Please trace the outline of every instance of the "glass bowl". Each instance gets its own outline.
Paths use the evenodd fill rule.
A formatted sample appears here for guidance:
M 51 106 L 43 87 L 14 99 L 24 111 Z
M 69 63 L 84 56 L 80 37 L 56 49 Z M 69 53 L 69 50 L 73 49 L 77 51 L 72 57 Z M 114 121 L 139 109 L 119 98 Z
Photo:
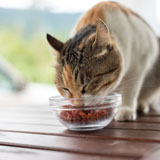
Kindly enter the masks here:
M 114 93 L 114 94 L 103 97 L 102 96 L 90 97 L 85 97 L 85 101 L 84 99 L 66 98 L 59 96 L 52 97 L 48 100 L 50 100 L 50 105 L 55 112 L 60 122 L 70 130 L 83 131 L 95 130 L 103 128 L 107 126 L 113 119 L 117 111 L 118 107 L 121 103 L 121 95 L 117 93 Z M 73 101 L 80 102 L 84 101 L 86 105 L 79 107 L 81 106 L 76 106 L 72 104 Z

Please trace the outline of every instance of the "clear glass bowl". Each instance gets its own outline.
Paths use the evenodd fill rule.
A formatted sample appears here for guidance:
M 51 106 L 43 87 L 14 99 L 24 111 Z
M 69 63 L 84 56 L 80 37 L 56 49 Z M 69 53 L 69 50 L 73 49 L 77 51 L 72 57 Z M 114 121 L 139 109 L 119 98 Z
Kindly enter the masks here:
M 83 107 L 79 107 L 72 104 L 71 102 L 76 101 L 81 103 L 82 99 L 78 99 L 59 97 L 61 96 L 52 97 L 48 100 L 50 100 L 50 105 L 55 112 L 56 110 L 56 114 L 60 122 L 70 130 L 83 131 L 95 130 L 103 128 L 107 126 L 113 119 L 117 111 L 118 107 L 121 103 L 121 95 L 117 93 L 114 93 L 114 94 L 103 97 L 97 97 L 99 96 L 85 98 L 85 104 L 91 104 L 89 105 L 84 105 Z

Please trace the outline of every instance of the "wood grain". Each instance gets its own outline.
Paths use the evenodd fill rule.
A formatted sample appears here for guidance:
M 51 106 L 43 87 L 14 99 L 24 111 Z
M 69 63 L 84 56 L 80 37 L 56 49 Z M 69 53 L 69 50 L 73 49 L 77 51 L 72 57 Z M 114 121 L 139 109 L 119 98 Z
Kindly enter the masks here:
M 90 159 L 95 160 L 133 160 L 133 158 L 121 157 L 122 158 L 118 157 L 100 156 L 92 155 L 87 155 L 71 153 L 63 152 L 51 151 L 47 151 L 35 149 L 22 148 L 18 147 L 12 147 L 0 146 L 0 160 L 35 160 L 69 160 L 73 159 L 74 160 L 92 160 Z
M 76 153 L 89 154 L 93 155 L 114 156 L 135 157 L 142 157 L 146 152 L 147 151 L 151 151 L 159 146 L 159 144 L 153 144 L 147 143 L 149 144 L 138 142 L 133 142 L 121 141 L 115 140 L 117 141 L 111 140 L 107 140 L 106 139 L 105 144 L 103 139 L 96 139 L 96 145 L 95 143 L 95 139 L 93 138 L 88 138 L 68 137 L 52 136 L 42 135 L 28 134 L 18 133 L 0 132 L 0 145 L 9 146 L 13 146 L 25 148 L 26 148 L 49 150 L 67 152 Z
M 53 159 L 68 160 L 80 160 L 82 159 L 87 160 L 91 159 L 96 160 L 111 159 L 120 160 L 124 159 L 128 160 L 139 159 L 147 160 L 154 159 L 159 156 L 160 142 L 160 115 L 157 111 L 156 113 L 152 111 L 148 116 L 141 116 L 134 122 L 117 122 L 113 121 L 109 126 L 103 129 L 98 131 L 86 132 L 75 132 L 67 130 L 57 119 L 55 114 L 50 107 L 46 106 L 39 106 L 29 107 L 25 106 L 21 107 L 0 107 L 0 160 L 2 158 L 6 160 L 33 159 L 44 159 L 48 160 Z
M 160 148 L 159 148 L 154 151 L 150 153 L 151 152 L 147 153 L 146 154 L 143 158 L 139 158 L 139 160 L 159 160 L 160 156 Z
M 119 122 L 113 121 L 107 128 L 117 129 L 121 129 L 134 130 L 141 130 L 156 131 L 160 131 L 160 124 L 156 123 L 149 123 L 137 122 L 139 123 L 135 122 Z

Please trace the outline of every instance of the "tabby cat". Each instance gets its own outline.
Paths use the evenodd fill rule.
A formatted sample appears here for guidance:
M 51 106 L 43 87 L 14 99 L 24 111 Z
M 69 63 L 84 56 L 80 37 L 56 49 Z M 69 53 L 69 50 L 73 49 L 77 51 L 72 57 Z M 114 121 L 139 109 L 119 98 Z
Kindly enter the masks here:
M 116 2 L 100 2 L 83 15 L 75 26 L 72 37 L 68 41 L 64 43 L 60 41 L 48 34 L 47 35 L 47 40 L 56 53 L 57 59 L 55 83 L 58 90 L 62 96 L 73 98 L 83 98 L 83 101 L 79 102 L 75 100 L 71 102 L 78 106 L 83 106 L 85 103 L 85 97 L 90 96 L 102 96 L 107 95 L 110 93 L 120 91 L 122 95 L 122 103 L 115 117 L 116 120 L 121 121 L 131 121 L 136 119 L 138 109 L 145 114 L 148 114 L 150 105 L 155 105 L 159 97 L 158 96 L 160 89 L 160 65 L 157 60 L 160 60 L 159 53 L 159 47 L 157 37 L 147 23 L 137 14 Z

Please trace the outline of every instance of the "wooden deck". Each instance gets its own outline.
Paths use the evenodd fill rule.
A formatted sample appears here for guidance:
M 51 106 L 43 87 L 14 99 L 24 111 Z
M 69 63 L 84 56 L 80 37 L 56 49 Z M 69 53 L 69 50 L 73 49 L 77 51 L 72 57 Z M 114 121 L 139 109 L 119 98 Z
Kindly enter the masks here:
M 159 159 L 160 155 L 160 113 L 150 113 L 150 115 L 141 117 L 135 122 L 122 122 L 118 123 L 113 121 L 108 127 L 98 131 L 86 132 L 75 132 L 67 130 L 57 121 L 52 111 L 48 106 L 21 107 L 12 107 L 0 106 L 0 160 L 24 160 L 26 159 L 33 160 L 93 160 L 154 160 Z

